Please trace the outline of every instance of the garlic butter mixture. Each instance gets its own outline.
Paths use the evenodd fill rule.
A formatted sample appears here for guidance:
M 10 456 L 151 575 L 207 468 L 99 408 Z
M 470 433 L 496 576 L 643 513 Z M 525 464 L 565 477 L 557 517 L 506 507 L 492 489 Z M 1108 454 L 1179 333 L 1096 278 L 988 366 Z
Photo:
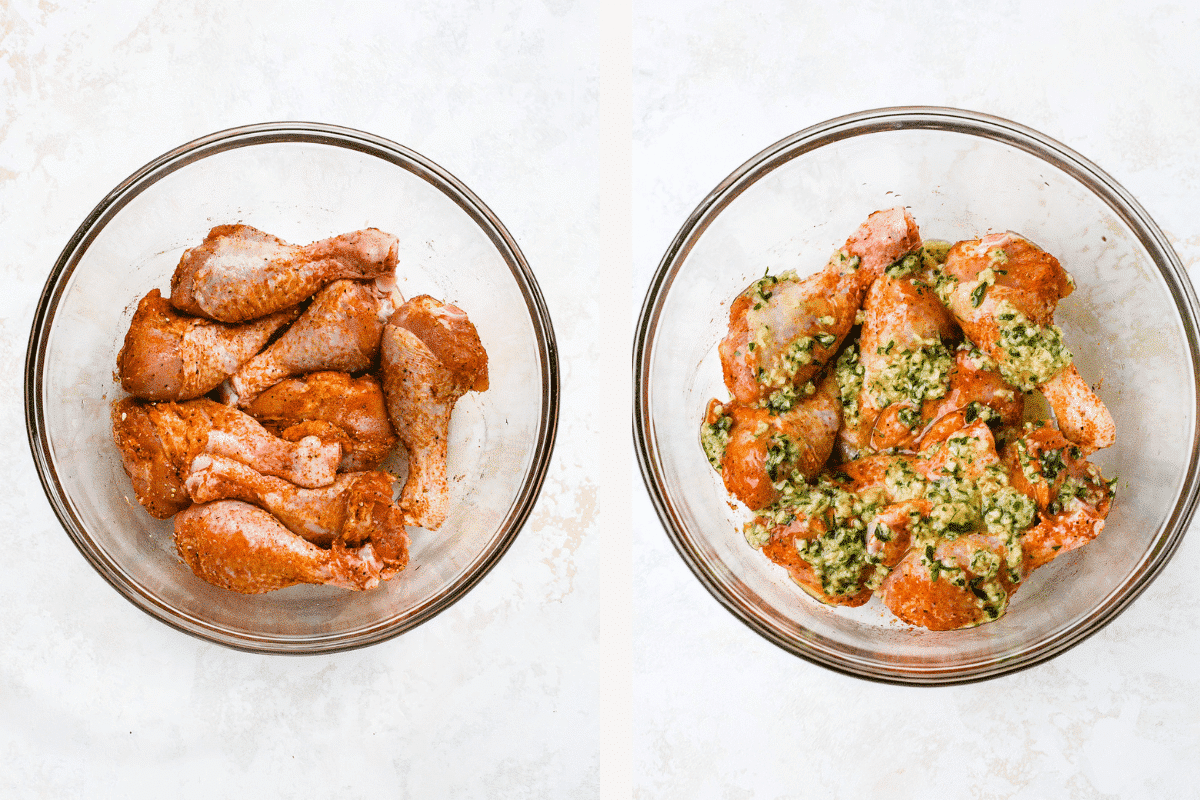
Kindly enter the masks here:
M 916 222 L 903 207 L 872 213 L 821 271 L 802 279 L 792 272 L 758 279 L 731 304 L 729 330 L 719 349 L 729 400 L 711 400 L 701 427 L 701 447 L 730 493 L 757 514 L 743 531 L 747 543 L 787 570 L 803 590 L 826 604 L 856 606 L 877 595 L 895 616 L 909 624 L 942 631 L 969 627 L 997 619 L 1029 572 L 1099 535 L 1114 498 L 1113 486 L 1087 458 L 1116 439 L 1112 416 L 1078 372 L 1053 316 L 1056 306 L 1075 286 L 1056 258 L 1011 231 L 956 243 L 922 240 Z M 1035 392 L 1043 395 L 1055 421 L 1030 419 L 1025 402 Z

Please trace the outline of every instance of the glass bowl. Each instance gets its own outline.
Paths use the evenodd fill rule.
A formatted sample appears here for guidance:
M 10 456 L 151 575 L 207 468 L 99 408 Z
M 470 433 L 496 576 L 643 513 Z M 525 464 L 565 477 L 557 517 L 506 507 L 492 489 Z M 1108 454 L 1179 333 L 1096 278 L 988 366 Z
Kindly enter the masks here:
M 653 276 L 636 329 L 634 433 L 643 477 L 662 523 L 684 561 L 721 604 L 766 639 L 812 662 L 864 678 L 907 684 L 946 684 L 994 677 L 1043 661 L 1074 645 L 1110 621 L 1146 587 L 1175 551 L 1194 511 L 1197 494 L 1197 308 L 1195 294 L 1163 234 L 1133 198 L 1101 170 L 1064 146 L 1028 128 L 994 117 L 954 109 L 913 107 L 867 111 L 818 124 L 776 143 L 745 163 L 707 196 L 685 222 Z M 1108 477 L 1119 476 L 1116 505 L 1100 538 L 1038 570 L 1024 583 L 999 621 L 963 631 L 933 632 L 896 622 L 877 599 L 857 609 L 829 608 L 804 595 L 783 570 L 747 544 L 739 532 L 746 510 L 733 505 L 698 444 L 699 425 L 709 398 L 726 398 L 716 346 L 726 332 L 730 301 L 765 271 L 814 273 L 873 210 L 908 206 L 926 237 L 954 241 L 1005 229 L 1020 232 L 1059 258 L 1079 287 L 1055 312 L 1083 377 L 1097 384 L 1117 423 L 1117 444 L 1093 457 Z
M 104 198 L 68 242 L 47 281 L 35 314 L 26 360 L 25 404 L 30 444 L 46 495 L 68 534 L 97 571 L 135 605 L 182 631 L 231 647 L 260 652 L 295 653 L 329 652 L 371 644 L 399 634 L 447 608 L 482 578 L 510 546 L 532 509 L 545 475 L 557 428 L 559 393 L 557 353 L 551 323 L 535 279 L 510 234 L 484 204 L 457 179 L 421 155 L 377 136 L 322 124 L 272 123 L 217 132 L 173 150 L 143 167 Z M 152 519 L 135 501 L 110 433 L 109 406 L 124 393 L 114 381 L 115 360 L 137 301 L 154 286 L 168 294 L 170 277 L 184 249 L 200 243 L 213 225 L 240 221 L 299 244 L 374 225 L 400 237 L 397 283 L 406 298 L 427 292 L 467 310 L 490 356 L 492 384 L 486 393 L 468 393 L 456 406 L 448 445 L 453 511 L 437 533 L 414 529 L 408 570 L 369 592 L 350 592 L 323 586 L 298 586 L 258 596 L 241 595 L 203 583 L 181 562 L 172 541 L 172 522 Z

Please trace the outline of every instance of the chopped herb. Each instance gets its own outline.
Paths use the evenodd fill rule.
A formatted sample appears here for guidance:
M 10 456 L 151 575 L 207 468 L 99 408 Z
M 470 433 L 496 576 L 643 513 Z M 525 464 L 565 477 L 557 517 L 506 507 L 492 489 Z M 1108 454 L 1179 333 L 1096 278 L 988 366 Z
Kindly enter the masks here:
M 824 348 L 829 348 L 837 341 L 837 337 L 835 335 L 825 332 L 821 332 L 814 335 L 815 340 Z
M 701 441 L 702 447 L 711 466 L 718 471 L 721 471 L 724 454 L 730 438 L 730 432 L 733 422 L 732 416 L 720 416 L 715 422 L 702 425 L 701 432 Z
M 772 392 L 766 401 L 765 406 L 769 411 L 776 415 L 785 413 L 793 408 L 798 400 L 796 389 L 793 385 L 787 385 L 778 390 Z
M 1009 383 L 1024 391 L 1030 391 L 1049 380 L 1071 363 L 1072 357 L 1063 340 L 1062 331 L 1054 324 L 1043 326 L 1035 324 L 1006 300 L 998 303 L 996 318 L 999 323 L 999 346 L 1008 357 L 998 364 L 1000 373 Z
M 989 406 L 978 401 L 971 401 L 964 409 L 964 422 L 970 424 L 978 420 L 982 420 L 985 422 L 990 422 L 995 419 L 999 418 L 999 414 Z
M 859 399 L 863 386 L 864 369 L 859 360 L 858 345 L 854 344 L 846 348 L 838 359 L 835 368 L 835 376 L 839 389 L 839 397 L 841 402 L 843 423 L 849 427 L 856 427 L 859 422 Z
M 900 278 L 908 275 L 915 271 L 921 264 L 921 255 L 919 251 L 908 254 L 902 257 L 885 269 L 885 274 L 890 277 L 895 278 Z
M 883 408 L 898 402 L 906 401 L 917 408 L 927 399 L 935 399 L 944 396 L 949 384 L 949 374 L 953 364 L 953 358 L 939 340 L 935 338 L 924 342 L 921 347 L 895 352 L 895 342 L 891 341 L 879 354 L 889 356 L 883 368 L 879 370 L 868 387 L 878 408 Z
M 1046 450 L 1040 454 L 1041 475 L 1049 482 L 1053 483 L 1057 478 L 1059 474 L 1067 468 L 1062 458 L 1062 450 Z
M 766 472 L 773 483 L 790 476 L 781 470 L 785 467 L 790 468 L 789 472 L 794 469 L 800 455 L 800 449 L 796 442 L 786 435 L 776 434 L 771 440 L 768 446 L 765 465 Z
M 970 295 L 972 307 L 977 308 L 981 305 L 988 289 L 988 284 L 985 282 L 981 282 L 971 293 Z

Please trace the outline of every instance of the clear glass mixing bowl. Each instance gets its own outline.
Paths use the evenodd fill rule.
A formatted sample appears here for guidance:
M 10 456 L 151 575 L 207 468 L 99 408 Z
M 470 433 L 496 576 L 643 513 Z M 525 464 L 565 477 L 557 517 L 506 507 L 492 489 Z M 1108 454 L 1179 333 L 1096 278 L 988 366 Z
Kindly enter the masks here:
M 452 175 L 415 152 L 368 133 L 313 123 L 271 123 L 219 132 L 179 147 L 140 169 L 103 199 L 67 244 L 48 279 L 34 318 L 26 362 L 25 404 L 30 445 L 48 500 L 69 535 L 97 571 L 135 605 L 183 631 L 229 646 L 261 652 L 300 653 L 330 652 L 378 642 L 413 627 L 451 605 L 481 579 L 509 547 L 531 511 L 545 475 L 557 428 L 559 393 L 557 353 L 550 319 L 535 280 L 510 234 L 483 203 Z M 156 285 L 168 295 L 169 279 L 184 250 L 199 243 L 213 225 L 240 221 L 299 244 L 374 225 L 400 237 L 399 287 L 407 298 L 426 292 L 467 309 L 490 356 L 491 385 L 487 393 L 469 393 L 456 406 L 449 449 L 453 512 L 438 533 L 412 530 L 411 563 L 405 572 L 369 593 L 303 585 L 250 597 L 213 587 L 192 575 L 174 550 L 171 522 L 152 519 L 136 502 L 111 437 L 108 406 L 123 393 L 114 379 L 115 359 L 137 301 Z
M 1191 519 L 1197 496 L 1197 304 L 1192 288 L 1163 234 L 1133 198 L 1095 165 L 1044 135 L 1006 120 L 960 110 L 916 107 L 868 111 L 817 124 L 767 148 L 728 177 L 698 205 L 672 243 L 652 280 L 636 330 L 634 434 L 643 477 L 665 529 L 688 566 L 722 605 L 767 639 L 805 659 L 857 676 L 900 683 L 943 684 L 991 677 L 1038 663 L 1074 645 L 1111 620 L 1144 589 L 1171 556 Z M 1015 595 L 1004 618 L 963 632 L 933 632 L 898 624 L 876 599 L 859 609 L 828 608 L 805 596 L 784 572 L 747 544 L 739 532 L 746 513 L 733 506 L 698 444 L 698 428 L 708 399 L 726 397 L 716 347 L 726 332 L 729 302 L 755 279 L 795 268 L 801 275 L 817 271 L 871 211 L 898 205 L 908 206 L 926 237 L 954 241 L 1004 229 L 1020 232 L 1059 258 L 1079 286 L 1055 313 L 1082 375 L 1099 388 L 1119 427 L 1116 445 L 1094 456 L 1107 476 L 1119 476 L 1117 501 L 1101 537 L 1034 573 Z

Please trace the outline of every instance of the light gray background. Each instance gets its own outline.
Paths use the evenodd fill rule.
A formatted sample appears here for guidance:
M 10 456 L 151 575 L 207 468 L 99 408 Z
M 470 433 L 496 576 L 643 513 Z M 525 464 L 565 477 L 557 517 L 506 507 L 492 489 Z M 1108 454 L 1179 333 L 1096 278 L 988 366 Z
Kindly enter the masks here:
M 808 664 L 766 642 L 717 604 L 673 551 L 636 476 L 634 480 L 634 796 L 648 798 L 1089 798 L 1196 797 L 1200 780 L 1200 645 L 1193 577 L 1200 565 L 1200 541 L 1192 534 L 1154 584 L 1115 622 L 1072 651 L 1040 667 L 982 684 L 938 689 L 892 687 L 853 679 Z M 1200 142 L 1200 21 L 1192 4 L 1121 2 L 691 3 L 686 13 L 666 0 L 634 5 L 634 302 L 640 303 L 657 263 L 688 214 L 719 181 L 761 149 L 795 131 L 834 116 L 877 107 L 913 104 L 955 106 L 1011 118 L 1063 142 L 1107 170 L 1148 209 L 1191 270 L 1199 266 Z

